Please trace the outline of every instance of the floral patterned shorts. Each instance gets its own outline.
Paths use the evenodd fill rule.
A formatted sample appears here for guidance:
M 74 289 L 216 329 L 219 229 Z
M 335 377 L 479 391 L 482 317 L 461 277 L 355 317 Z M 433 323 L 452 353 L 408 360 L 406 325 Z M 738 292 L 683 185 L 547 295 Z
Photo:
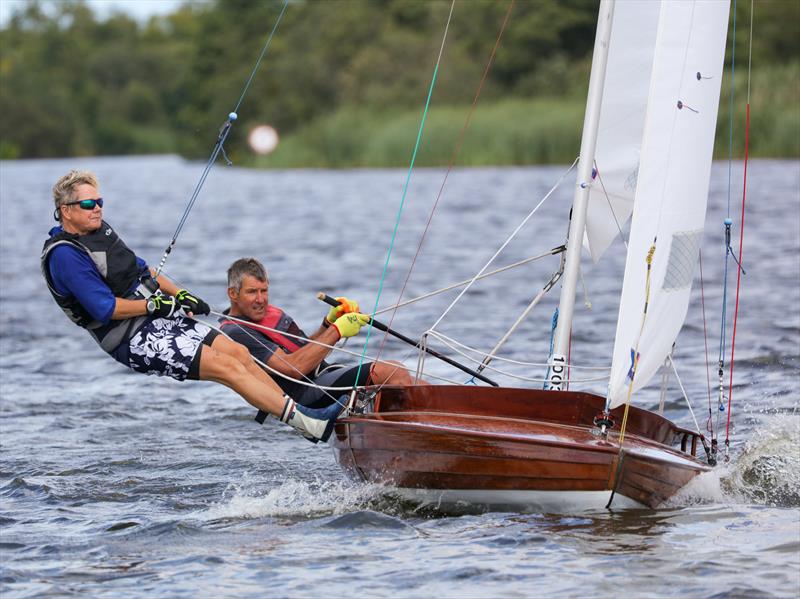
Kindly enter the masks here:
M 204 324 L 184 317 L 175 318 L 159 318 L 147 321 L 130 340 L 130 347 L 129 365 L 134 371 L 150 375 L 168 376 L 178 380 L 198 379 L 200 345 L 204 343 L 210 345 L 217 333 Z

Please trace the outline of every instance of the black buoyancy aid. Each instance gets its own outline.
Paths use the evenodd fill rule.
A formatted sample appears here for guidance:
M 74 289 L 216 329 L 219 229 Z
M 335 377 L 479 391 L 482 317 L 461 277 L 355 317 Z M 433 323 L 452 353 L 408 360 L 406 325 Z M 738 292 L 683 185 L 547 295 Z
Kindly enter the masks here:
M 102 221 L 101 228 L 86 235 L 72 234 L 64 231 L 52 236 L 45 241 L 42 252 L 40 266 L 49 290 L 55 301 L 72 322 L 88 330 L 104 350 L 110 353 L 146 320 L 144 316 L 115 321 L 105 324 L 94 319 L 75 297 L 62 295 L 56 290 L 49 268 L 49 256 L 54 249 L 61 245 L 69 245 L 83 252 L 92 260 L 100 275 L 116 297 L 135 299 L 143 296 L 135 292 L 137 282 L 142 282 L 151 293 L 157 286 L 147 272 L 145 276 L 149 281 L 140 281 L 140 270 L 134 252 L 129 249 L 108 223 Z

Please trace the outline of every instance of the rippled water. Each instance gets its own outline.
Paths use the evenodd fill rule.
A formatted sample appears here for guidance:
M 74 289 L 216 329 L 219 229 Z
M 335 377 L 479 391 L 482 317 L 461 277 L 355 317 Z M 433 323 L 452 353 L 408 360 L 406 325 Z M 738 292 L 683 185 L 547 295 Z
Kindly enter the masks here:
M 396 500 L 382 488 L 347 482 L 326 446 L 313 446 L 271 420 L 262 428 L 252 422 L 253 410 L 226 389 L 209 383 L 184 383 L 133 374 L 103 355 L 86 334 L 67 322 L 47 294 L 38 269 L 38 254 L 50 222 L 49 186 L 70 167 L 88 167 L 100 174 L 106 217 L 138 253 L 155 265 L 168 242 L 202 167 L 173 157 L 0 162 L 0 417 L 0 589 L 5 597 L 41 595 L 267 595 L 280 597 L 321 595 L 481 597 L 578 596 L 795 597 L 800 591 L 800 431 L 797 387 L 800 377 L 800 164 L 765 160 L 750 165 L 744 279 L 737 335 L 731 462 L 697 479 L 665 509 L 571 514 L 436 514 Z M 402 170 L 261 172 L 215 168 L 165 270 L 219 308 L 224 307 L 224 270 L 239 255 L 258 255 L 270 268 L 272 302 L 287 308 L 307 328 L 314 327 L 326 310 L 313 296 L 319 290 L 356 297 L 366 306 L 374 302 L 405 174 Z M 406 298 L 473 275 L 562 173 L 563 167 L 457 170 L 451 176 L 407 290 Z M 442 323 L 441 331 L 484 351 L 493 345 L 557 267 L 551 258 L 480 283 Z M 574 362 L 605 365 L 610 354 L 624 248 L 617 242 L 598 266 L 584 265 L 590 312 L 580 301 L 572 352 Z M 396 299 L 443 176 L 443 170 L 415 171 L 380 305 Z M 727 204 L 728 164 L 716 164 L 713 171 L 711 204 L 703 256 L 710 357 L 716 361 L 719 328 L 722 224 Z M 501 256 L 502 265 L 562 243 L 571 195 L 568 181 Z M 708 412 L 702 313 L 697 292 L 675 358 L 702 425 Z M 535 310 L 503 355 L 528 362 L 546 359 L 555 294 Z M 414 337 L 430 326 L 455 295 L 449 294 L 397 313 L 395 327 Z M 543 371 L 520 367 L 494 376 L 505 384 L 537 385 L 510 376 L 542 377 Z M 691 426 L 673 379 L 667 416 Z M 464 381 L 462 374 L 428 360 L 429 374 Z M 731 202 L 739 213 L 741 165 L 734 164 Z M 415 362 L 405 347 L 389 341 L 384 355 Z M 641 405 L 654 406 L 658 389 L 639 395 Z M 602 392 L 602 382 L 581 385 Z

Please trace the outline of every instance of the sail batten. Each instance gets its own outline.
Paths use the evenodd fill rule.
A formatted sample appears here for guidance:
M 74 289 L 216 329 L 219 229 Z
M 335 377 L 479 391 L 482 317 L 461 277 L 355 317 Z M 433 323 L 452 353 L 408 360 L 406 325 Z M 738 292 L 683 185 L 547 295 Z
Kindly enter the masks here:
M 664 1 L 660 6 L 639 161 L 629 243 L 608 395 L 610 408 L 624 403 L 632 374 L 634 390 L 643 387 L 658 369 L 670 351 L 685 318 L 704 225 L 726 37 L 729 6 L 728 0 L 706 0 L 698 2 Z M 647 314 L 644 325 L 642 321 L 645 302 L 646 256 L 655 238 L 656 248 L 653 256 Z M 638 356 L 634 373 L 632 365 L 634 355 Z

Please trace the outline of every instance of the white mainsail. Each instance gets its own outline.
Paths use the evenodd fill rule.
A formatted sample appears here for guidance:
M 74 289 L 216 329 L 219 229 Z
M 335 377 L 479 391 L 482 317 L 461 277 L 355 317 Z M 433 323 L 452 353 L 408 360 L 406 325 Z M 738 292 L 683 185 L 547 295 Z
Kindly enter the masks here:
M 615 4 L 598 128 L 595 160 L 598 174 L 590 191 L 587 212 L 585 243 L 594 262 L 598 261 L 632 213 L 652 68 L 661 2 L 655 1 L 644 2 L 619 2 Z
M 627 397 L 634 352 L 638 353 L 633 390 L 643 387 L 658 369 L 670 351 L 685 318 L 704 225 L 727 30 L 729 0 L 680 1 L 661 2 L 637 182 L 633 215 L 608 394 L 609 406 L 613 408 L 624 403 Z M 655 251 L 653 256 L 647 314 L 644 319 L 647 272 L 646 257 L 655 241 Z

